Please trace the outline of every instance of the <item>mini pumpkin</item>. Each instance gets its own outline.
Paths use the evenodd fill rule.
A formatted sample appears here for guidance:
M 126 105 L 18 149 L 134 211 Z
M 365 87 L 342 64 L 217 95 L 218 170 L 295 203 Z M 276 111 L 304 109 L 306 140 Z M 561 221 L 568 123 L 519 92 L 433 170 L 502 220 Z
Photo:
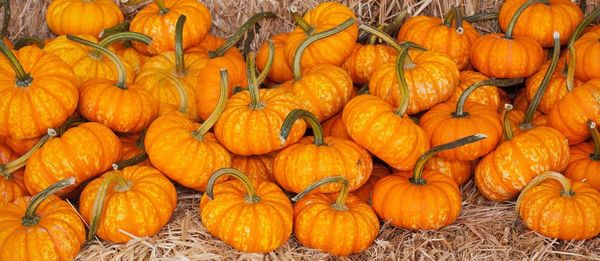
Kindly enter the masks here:
M 272 36 L 271 40 L 274 46 L 274 54 L 272 64 L 269 71 L 267 77 L 271 82 L 276 83 L 282 83 L 293 79 L 293 74 L 291 68 L 287 63 L 284 51 L 285 44 L 288 38 L 288 33 L 282 33 Z M 269 51 L 269 46 L 268 42 L 264 42 L 261 46 L 258 51 L 256 57 L 256 63 L 259 70 L 264 71 L 266 67 L 268 59 Z
M 207 33 L 203 40 L 196 45 L 190 48 L 185 50 L 186 54 L 195 53 L 199 53 L 204 54 L 210 56 L 212 52 L 213 54 L 223 47 L 227 43 L 226 39 L 216 36 L 210 33 Z M 228 55 L 242 57 L 240 50 L 234 46 L 229 46 L 222 56 L 230 56 Z
M 245 156 L 233 155 L 232 160 L 231 167 L 240 171 L 247 174 L 248 178 L 252 180 L 253 184 L 259 184 L 266 181 L 270 182 L 274 182 L 273 173 L 273 167 L 274 155 L 268 154 L 256 156 Z
M 354 84 L 364 84 L 368 83 L 371 76 L 380 65 L 389 61 L 393 61 L 396 57 L 398 53 L 398 49 L 392 46 L 398 45 L 384 33 L 375 28 L 370 27 L 367 25 L 361 25 L 358 29 L 362 29 L 372 34 L 368 43 L 364 45 L 357 43 L 349 57 L 347 58 L 342 66 L 350 75 Z M 382 44 L 376 44 L 376 40 L 379 36 L 385 42 L 390 43 L 391 46 Z
M 83 34 L 95 36 L 99 35 L 103 29 L 111 27 L 124 22 L 124 16 L 118 5 L 113 0 L 54 0 L 49 3 L 46 13 L 46 21 L 48 26 L 52 32 L 58 35 L 75 34 Z
M 555 105 L 569 92 L 567 84 L 567 68 L 566 61 L 560 61 L 551 77 L 551 78 L 542 97 L 539 104 L 538 110 L 548 115 Z M 537 91 L 542 82 L 545 75 L 549 68 L 550 63 L 546 63 L 534 74 L 527 79 L 526 86 L 526 93 L 527 98 L 530 102 L 534 100 Z M 574 81 L 575 87 L 579 86 L 584 83 L 576 79 Z
M 587 183 L 596 190 L 600 191 L 600 180 L 597 173 L 600 173 L 600 134 L 597 129 L 597 126 L 595 122 L 589 121 L 587 125 L 592 137 L 592 142 L 584 142 L 570 147 L 570 157 L 568 165 L 564 172 L 565 176 L 573 180 Z
M 438 156 L 434 156 L 425 164 L 425 169 L 429 169 L 437 171 L 442 174 L 446 175 L 450 177 L 460 186 L 467 182 L 473 174 L 476 166 L 476 160 L 470 161 L 449 160 Z
M 385 165 L 381 164 L 374 163 L 372 171 L 371 176 L 367 182 L 362 186 L 353 192 L 353 194 L 360 198 L 365 203 L 371 204 L 372 191 L 377 181 L 386 176 L 391 175 L 390 171 Z
M 343 113 L 338 113 L 332 117 L 322 123 L 322 128 L 325 136 L 328 136 L 340 138 L 347 139 L 351 140 L 352 139 L 349 134 L 343 121 Z
M 501 89 L 496 86 L 487 85 L 489 86 L 482 86 L 476 89 L 469 95 L 465 101 L 465 104 L 472 103 L 476 103 L 492 107 L 499 111 L 502 108 L 500 94 Z M 469 70 L 460 71 L 458 85 L 450 97 L 446 102 L 453 104 L 457 102 L 462 94 L 472 85 L 482 81 L 490 80 L 490 78 L 478 72 Z

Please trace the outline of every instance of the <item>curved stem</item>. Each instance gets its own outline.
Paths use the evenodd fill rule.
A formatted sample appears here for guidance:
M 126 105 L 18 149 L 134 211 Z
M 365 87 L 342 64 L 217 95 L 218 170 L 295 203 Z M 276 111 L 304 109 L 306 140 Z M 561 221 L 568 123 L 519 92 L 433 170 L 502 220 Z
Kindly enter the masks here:
M 245 33 L 251 28 L 260 20 L 264 18 L 275 17 L 277 16 L 272 12 L 268 11 L 269 12 L 261 12 L 254 15 L 250 18 L 229 38 L 227 40 L 223 45 L 216 50 L 209 52 L 209 57 L 212 58 L 219 57 L 223 55 L 242 38 Z
M 10 2 L 9 0 L 2 0 L 1 2 L 3 6 L 3 16 L 2 27 L 0 31 L 0 38 L 2 38 L 6 37 L 8 30 L 9 25 L 11 17 L 11 13 Z
M 418 185 L 422 185 L 426 184 L 426 180 L 423 179 L 422 175 L 426 162 L 431 158 L 437 154 L 442 151 L 453 149 L 462 146 L 479 141 L 488 137 L 483 134 L 475 134 L 473 135 L 467 136 L 445 144 L 439 145 L 430 149 L 429 151 L 425 153 L 418 159 L 416 163 L 413 172 L 413 176 L 408 180 L 413 184 Z
M 513 79 L 489 79 L 478 82 L 472 85 L 465 89 L 459 98 L 457 102 L 455 114 L 454 112 L 453 117 L 464 117 L 468 115 L 468 113 L 464 111 L 464 105 L 467 99 L 471 93 L 480 87 L 484 86 L 488 86 L 505 87 L 515 85 L 523 82 L 523 78 L 517 78 Z
M 210 178 L 207 185 L 206 194 L 207 197 L 212 200 L 214 199 L 214 186 L 216 182 L 220 177 L 225 175 L 229 175 L 239 180 L 242 184 L 246 190 L 245 201 L 250 204 L 258 203 L 261 200 L 256 191 L 251 179 L 240 171 L 232 168 L 221 168 L 213 173 Z
M 263 71 L 259 74 L 257 79 L 256 80 L 256 86 L 259 87 L 264 81 L 267 77 L 269 73 L 272 66 L 274 60 L 274 56 L 275 48 L 273 43 L 271 40 L 267 40 L 269 51 L 266 63 L 264 69 L 263 67 Z
M 294 202 L 296 202 L 311 192 L 319 187 L 329 183 L 341 183 L 341 188 L 337 196 L 336 201 L 331 207 L 339 211 L 344 211 L 349 210 L 345 203 L 349 192 L 349 183 L 347 179 L 342 176 L 333 176 L 331 177 L 327 177 L 320 180 L 312 184 L 304 190 L 299 193 L 291 199 Z
M 116 86 L 122 89 L 127 89 L 126 84 L 126 73 L 124 65 L 117 55 L 112 52 L 106 48 L 100 45 L 84 39 L 71 35 L 66 35 L 67 39 L 84 45 L 92 48 L 100 52 L 108 57 L 113 63 L 117 67 L 118 78 Z
M 377 35 L 373 34 L 371 34 L 368 41 L 368 45 L 375 45 L 377 41 L 378 38 Z M 379 25 L 376 29 L 381 32 L 382 32 L 382 34 L 385 27 L 382 23 L 382 25 Z
M 148 45 L 152 43 L 152 38 L 144 34 L 139 33 L 135 32 L 119 32 L 121 33 L 116 33 L 106 37 L 97 44 L 99 45 L 106 48 L 116 42 L 121 41 L 131 40 L 140 42 L 145 44 Z
M 148 159 L 148 155 L 145 151 L 131 158 L 113 163 L 112 166 L 113 170 L 120 170 L 126 167 L 135 165 L 144 161 Z
M 522 199 L 523 195 L 524 195 L 532 188 L 538 185 L 545 180 L 552 179 L 557 181 L 561 184 L 562 188 L 561 192 L 561 196 L 566 197 L 570 197 L 574 195 L 574 193 L 571 188 L 571 184 L 570 180 L 561 174 L 557 172 L 553 171 L 549 171 L 539 175 L 534 178 L 522 189 L 520 194 L 516 202 L 515 209 L 517 213 L 519 212 Z
M 108 28 L 103 29 L 98 36 L 99 39 L 105 38 L 112 35 L 123 32 L 125 32 L 129 31 L 130 22 L 128 21 L 126 21 Z
M 382 40 L 398 51 L 400 51 L 402 48 L 395 39 L 385 33 L 379 29 L 366 24 L 360 24 L 359 29 L 363 30 L 371 34 L 373 36 L 371 37 L 376 37 Z
M 44 41 L 36 37 L 32 36 L 30 37 L 23 37 L 19 39 L 13 43 L 15 49 L 18 50 L 24 47 L 25 46 L 34 44 L 41 49 L 45 47 L 45 45 Z
M 154 0 L 159 9 L 159 14 L 163 15 L 168 13 L 170 10 L 167 8 L 166 7 L 163 0 Z
M 17 58 L 7 45 L 2 41 L 0 39 L 0 52 L 7 58 L 9 62 L 16 74 L 16 85 L 20 87 L 26 87 L 30 85 L 33 80 L 29 73 L 26 72 Z
M 296 23 L 307 35 L 311 35 L 314 32 L 315 28 L 308 23 L 300 14 L 296 12 L 292 12 L 291 15 L 293 19 Z
M 396 60 L 396 77 L 398 81 L 399 93 L 401 100 L 398 107 L 395 112 L 395 113 L 401 117 L 403 116 L 408 108 L 409 102 L 409 90 L 408 86 L 404 72 L 404 68 L 408 57 L 408 48 L 404 48 L 401 53 Z
M 188 104 L 189 102 L 187 92 L 185 87 L 183 83 L 177 78 L 170 74 L 164 72 L 160 70 L 157 70 L 153 73 L 157 73 L 169 80 L 173 85 L 177 91 L 179 96 L 179 111 L 185 114 L 187 114 L 188 110 Z
M 183 28 L 186 20 L 186 16 L 184 15 L 180 15 L 176 23 L 175 32 L 175 50 L 176 72 L 180 75 L 182 76 L 186 74 L 185 67 L 184 55 L 183 40 Z
M 534 4 L 543 3 L 547 4 L 550 2 L 547 0 L 529 0 L 519 7 L 511 19 L 508 25 L 508 27 L 505 33 L 505 38 L 510 39 L 512 39 L 512 33 L 515 26 L 519 18 L 525 9 Z
M 229 84 L 228 77 L 228 73 L 227 69 L 220 69 L 220 94 L 218 103 L 213 112 L 201 126 L 201 127 L 191 133 L 197 140 L 202 141 L 204 136 L 212 127 L 216 123 L 218 119 L 221 115 L 225 108 L 226 103 L 228 96 L 228 88 Z
M 600 16 L 600 8 L 595 8 L 593 11 L 586 15 L 582 21 L 577 26 L 573 32 L 573 33 L 567 44 L 568 47 L 572 46 L 577 39 L 582 35 L 586 27 L 599 16 Z
M 498 12 L 488 12 L 490 13 L 485 13 L 475 14 L 470 16 L 464 17 L 464 21 L 466 21 L 470 23 L 482 21 L 487 20 L 497 19 L 498 17 Z
M 255 63 L 256 59 L 254 52 L 250 52 L 246 58 L 246 73 L 248 77 L 248 88 L 250 95 L 250 102 L 249 107 L 253 110 L 263 109 L 264 105 L 260 100 L 259 89 L 259 85 L 256 74 L 256 67 Z M 267 63 L 267 66 L 263 72 L 268 72 L 272 63 L 274 50 L 271 42 L 269 42 L 269 55 Z
M 306 121 L 311 127 L 313 131 L 314 139 L 314 145 L 319 146 L 325 145 L 324 140 L 322 127 L 319 122 L 316 116 L 310 112 L 306 110 L 300 109 L 294 109 L 287 115 L 282 125 L 280 132 L 280 136 L 281 144 L 285 144 L 287 138 L 292 128 L 294 123 L 300 118 Z
M 103 175 L 103 180 L 97 192 L 92 208 L 92 218 L 87 239 L 88 241 L 92 241 L 96 234 L 100 221 L 101 216 L 103 211 L 105 198 L 110 185 L 114 182 L 118 183 L 117 187 L 114 188 L 120 191 L 126 191 L 130 189 L 130 185 L 126 179 L 122 176 L 121 171 L 111 171 Z
M 12 173 L 17 170 L 25 166 L 27 160 L 40 148 L 52 137 L 55 137 L 57 133 L 54 129 L 48 129 L 47 134 L 42 137 L 31 149 L 21 156 L 13 161 L 6 164 L 0 164 L 0 175 L 7 179 L 11 179 Z
M 456 31 L 457 33 L 461 34 L 464 32 L 463 25 L 463 16 L 461 8 L 458 6 L 453 6 L 448 12 L 443 22 L 447 27 L 451 27 L 452 25 L 452 21 L 455 21 L 455 25 Z
M 22 226 L 33 226 L 39 223 L 40 218 L 37 214 L 37 209 L 42 202 L 49 197 L 59 191 L 69 186 L 74 185 L 76 181 L 74 177 L 70 177 L 57 182 L 37 194 L 31 198 L 26 209 L 25 215 L 22 219 Z
M 510 113 L 508 113 L 514 109 L 513 105 L 511 104 L 505 103 L 502 118 L 503 135 L 505 140 L 507 141 L 511 140 L 514 136 L 511 123 L 510 120 Z
M 293 67 L 292 65 L 294 80 L 299 80 L 301 77 L 301 70 L 300 66 L 301 56 L 305 49 L 311 44 L 317 41 L 328 37 L 338 33 L 348 28 L 355 23 L 355 19 L 349 17 L 349 19 L 337 26 L 333 28 L 312 35 L 306 38 L 297 48 L 294 54 L 293 59 Z
M 528 129 L 532 128 L 532 121 L 543 96 L 558 64 L 560 55 L 560 35 L 558 32 L 554 32 L 554 46 L 552 59 L 550 64 L 531 102 L 528 107 L 523 120 L 519 127 L 522 129 Z
M 55 131 L 52 129 L 47 130 L 50 131 L 48 132 L 53 131 L 57 134 L 54 134 L 54 136 L 58 136 L 59 137 L 63 135 L 69 128 L 81 125 L 82 124 L 88 122 L 88 121 L 82 118 L 68 118 L 63 125 L 62 125 Z
M 600 161 L 600 133 L 597 128 L 597 124 L 589 119 L 588 123 L 588 129 L 591 135 L 594 147 L 593 152 L 590 156 L 591 159 L 596 161 Z

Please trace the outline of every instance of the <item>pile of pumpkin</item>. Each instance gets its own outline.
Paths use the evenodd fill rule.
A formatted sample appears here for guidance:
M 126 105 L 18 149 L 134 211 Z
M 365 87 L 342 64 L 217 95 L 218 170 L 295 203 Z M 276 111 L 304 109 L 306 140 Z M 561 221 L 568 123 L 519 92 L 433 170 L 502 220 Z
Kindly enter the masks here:
M 336 255 L 356 254 L 368 248 L 379 233 L 381 221 L 410 230 L 436 230 L 453 223 L 460 214 L 462 197 L 459 187 L 472 176 L 482 196 L 494 201 L 517 200 L 517 212 L 528 227 L 546 236 L 568 240 L 593 238 L 600 233 L 600 137 L 596 125 L 600 120 L 600 27 L 587 27 L 600 13 L 599 8 L 585 16 L 578 6 L 567 0 L 507 0 L 496 15 L 504 34 L 481 35 L 469 22 L 487 17 L 479 15 L 467 17 L 455 6 L 443 18 L 420 16 L 409 18 L 398 30 L 394 23 L 376 28 L 359 22 L 351 9 L 339 3 L 321 3 L 304 14 L 290 13 L 298 25 L 293 31 L 277 34 L 263 44 L 256 54 L 247 50 L 258 21 L 276 17 L 271 11 L 255 14 L 234 35 L 225 40 L 210 34 L 211 18 L 209 10 L 196 0 L 157 0 L 145 7 L 128 23 L 113 0 L 53 0 L 46 13 L 49 28 L 59 36 L 53 39 L 22 38 L 13 44 L 5 38 L 0 45 L 0 161 L 0 260 L 65 260 L 74 258 L 86 239 L 84 223 L 89 227 L 87 241 L 96 237 L 120 244 L 134 237 L 154 236 L 168 223 L 177 203 L 175 183 L 204 193 L 199 208 L 203 225 L 211 234 L 242 252 L 271 252 L 286 242 L 292 233 L 301 244 Z M 522 84 L 526 85 L 511 99 L 502 88 Z M 245 56 L 234 46 L 247 35 L 244 45 Z M 8 0 L 3 0 L 4 14 L 10 14 Z M 77 210 L 63 197 L 79 203 Z

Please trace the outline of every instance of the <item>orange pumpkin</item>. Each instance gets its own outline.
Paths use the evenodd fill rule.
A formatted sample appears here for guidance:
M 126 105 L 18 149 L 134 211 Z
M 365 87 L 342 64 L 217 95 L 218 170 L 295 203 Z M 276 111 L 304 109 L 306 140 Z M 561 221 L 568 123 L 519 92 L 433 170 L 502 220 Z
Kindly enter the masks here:
M 371 204 L 371 199 L 373 187 L 374 187 L 378 180 L 382 178 L 391 174 L 390 170 L 384 165 L 375 163 L 374 162 L 372 171 L 371 176 L 367 182 L 362 186 L 352 193 L 361 199 L 360 200 L 366 203 Z
M 24 196 L 26 192 L 23 182 L 23 171 L 19 169 L 25 164 L 20 164 L 20 162 L 17 162 L 17 156 L 6 146 L 0 144 L 0 205 L 14 201 L 17 198 Z
M 501 89 L 496 86 L 487 85 L 489 86 L 482 86 L 474 90 L 467 98 L 464 104 L 472 103 L 476 103 L 491 107 L 497 110 L 502 109 L 501 104 L 500 93 Z M 458 102 L 459 98 L 465 91 L 469 87 L 479 82 L 483 81 L 490 80 L 490 78 L 478 72 L 467 70 L 460 72 L 459 77 L 459 82 L 457 87 L 446 102 L 453 104 Z
M 287 241 L 292 231 L 293 220 L 293 211 L 292 206 L 288 198 L 275 183 L 265 182 L 254 185 L 249 178 L 237 170 L 229 168 L 223 168 L 215 172 L 210 178 L 207 189 L 200 202 L 200 213 L 202 223 L 211 234 L 238 250 L 246 252 L 267 253 L 275 250 Z M 236 180 L 215 184 L 224 175 L 232 175 Z
M 248 178 L 252 180 L 253 184 L 259 184 L 266 181 L 270 182 L 274 182 L 273 173 L 273 165 L 274 155 L 268 154 L 256 156 L 244 156 L 234 155 L 232 158 L 231 167 L 242 172 L 247 174 Z
M 585 183 L 570 180 L 556 172 L 547 172 L 533 179 L 523 190 L 517 201 L 516 210 L 528 228 L 548 237 L 564 240 L 577 240 L 590 239 L 596 237 L 600 232 L 600 193 Z
M 184 49 L 191 47 L 201 41 L 209 31 L 211 26 L 211 15 L 209 9 L 201 3 L 195 0 L 154 0 L 154 4 L 150 4 L 136 14 L 130 25 L 130 31 L 144 34 L 150 36 L 153 40 L 152 44 L 148 45 L 133 43 L 134 48 L 147 55 L 153 56 L 167 51 L 171 51 L 175 50 L 175 42 L 173 37 L 170 37 L 175 30 L 176 22 L 180 15 L 185 15 L 189 20 L 184 27 L 183 32 L 184 37 L 182 43 Z
M 77 213 L 69 203 L 53 195 L 57 191 L 74 184 L 74 178 L 69 178 L 58 182 L 33 197 L 26 196 L 17 198 L 14 202 L 3 205 L 0 219 L 0 260 L 26 261 L 31 260 L 49 260 L 58 261 L 75 259 L 85 240 L 85 228 Z
M 551 77 L 549 82 L 539 104 L 538 110 L 546 114 L 548 114 L 558 102 L 561 99 L 568 93 L 567 80 L 567 67 L 566 62 L 559 62 L 559 63 Z M 549 68 L 550 63 L 545 63 L 539 70 L 539 71 L 528 78 L 526 84 L 526 95 L 529 102 L 533 101 L 536 93 L 543 80 L 544 77 Z M 579 86 L 584 83 L 576 79 L 574 81 L 575 87 Z
M 145 137 L 145 148 L 152 165 L 171 179 L 184 186 L 198 190 L 204 191 L 211 174 L 216 170 L 231 165 L 231 156 L 227 150 L 218 143 L 214 135 L 209 132 L 221 114 L 224 109 L 227 98 L 228 75 L 227 70 L 220 70 L 221 84 L 220 97 L 217 107 L 211 116 L 201 125 L 190 120 L 184 115 L 178 112 L 160 116 L 149 127 Z
M 525 88 L 518 91 L 512 101 L 512 103 L 514 106 L 514 110 L 519 111 L 523 113 L 526 111 L 529 106 L 529 101 L 527 97 L 527 92 Z
M 150 57 L 143 54 L 138 51 L 132 46 L 130 41 L 128 41 L 123 48 L 116 49 L 115 52 L 123 61 L 131 66 L 136 74 L 140 72 L 142 67 Z
M 312 127 L 314 137 L 305 137 L 298 142 L 280 151 L 275 158 L 273 170 L 274 177 L 278 184 L 288 191 L 299 193 L 315 182 L 329 176 L 334 173 L 343 177 L 349 182 L 349 189 L 352 191 L 357 189 L 367 182 L 371 174 L 372 168 L 372 159 L 368 152 L 351 140 L 323 136 L 323 131 L 316 116 L 305 110 L 296 109 L 288 114 L 281 128 L 280 135 L 283 142 L 289 135 L 293 124 L 301 117 Z M 331 193 L 340 189 L 338 184 L 330 184 L 318 188 L 319 193 Z
M 52 32 L 58 35 L 75 34 L 83 34 L 95 36 L 99 35 L 103 29 L 114 26 L 124 21 L 124 16 L 118 5 L 113 0 L 96 0 L 92 1 L 86 0 L 54 0 L 49 3 L 46 13 L 46 21 L 48 26 Z
M 322 123 L 322 128 L 325 136 L 335 137 L 344 139 L 348 139 L 350 140 L 352 139 L 349 134 L 343 121 L 343 113 L 338 113 L 332 117 Z
M 396 226 L 403 228 L 415 230 L 437 230 L 453 223 L 460 213 L 462 198 L 457 184 L 452 178 L 435 170 L 424 169 L 426 162 L 437 153 L 444 150 L 451 149 L 484 139 L 485 135 L 477 134 L 435 147 L 420 157 L 412 172 L 399 172 L 383 178 L 378 181 L 373 190 L 372 199 L 372 204 L 378 216 Z
M 267 77 L 271 82 L 276 83 L 282 83 L 293 79 L 293 74 L 291 68 L 287 63 L 284 51 L 285 44 L 288 38 L 288 33 L 281 33 L 273 36 L 271 40 L 274 46 L 274 54 L 272 64 L 269 71 Z M 256 63 L 259 70 L 264 71 L 267 64 L 269 52 L 269 46 L 268 42 L 264 42 L 261 46 L 258 51 L 256 57 Z
M 600 178 L 598 174 L 600 171 L 600 134 L 597 129 L 595 122 L 590 121 L 587 125 L 592 137 L 592 142 L 584 142 L 570 147 L 570 157 L 568 165 L 564 172 L 565 176 L 573 180 L 588 183 L 593 188 L 600 191 Z
M 119 137 L 122 145 L 121 149 L 122 153 L 121 161 L 114 164 L 112 168 L 122 169 L 124 165 L 123 162 L 127 161 L 128 163 L 133 161 L 134 163 L 130 165 L 146 166 L 150 165 L 147 159 L 147 154 L 145 153 L 143 140 L 146 134 L 142 132 L 141 134 L 131 134 Z
M 600 68 L 600 62 L 596 59 L 592 58 L 600 53 L 600 31 L 593 31 L 582 35 L 578 40 L 574 42 L 575 56 L 575 76 L 577 79 L 585 82 L 596 78 L 600 78 L 600 74 L 598 71 Z
M 306 247 L 318 249 L 336 256 L 344 256 L 362 252 L 370 246 L 378 235 L 380 226 L 377 216 L 371 207 L 356 196 L 349 193 L 349 181 L 340 176 L 322 178 L 294 197 L 292 201 L 297 202 L 294 206 L 294 233 L 297 240 Z M 326 184 L 335 182 L 342 184 L 337 194 L 309 193 Z
M 34 139 L 46 133 L 48 128 L 54 128 L 60 126 L 76 109 L 79 97 L 76 77 L 70 66 L 54 55 L 46 53 L 37 47 L 29 46 L 22 48 L 13 54 L 6 45 L 0 42 L 0 51 L 8 58 L 0 60 L 0 111 L 0 135 L 19 140 Z
M 220 37 L 214 35 L 210 33 L 207 33 L 203 40 L 196 45 L 186 50 L 186 54 L 197 53 L 204 54 L 210 56 L 210 54 L 217 51 L 226 44 L 226 40 Z M 243 57 L 240 51 L 236 46 L 231 46 L 224 52 L 223 56 L 228 56 L 230 55 L 232 56 Z
M 437 156 L 436 156 L 427 161 L 425 168 L 426 169 L 434 170 L 440 173 L 450 177 L 460 186 L 467 182 L 472 175 L 475 169 L 476 165 L 476 160 L 468 161 L 450 160 Z
M 23 155 L 29 151 L 41 138 L 42 137 L 40 137 L 32 139 L 24 140 L 13 139 L 11 138 L 7 138 L 4 142 L 13 152 L 20 156 Z

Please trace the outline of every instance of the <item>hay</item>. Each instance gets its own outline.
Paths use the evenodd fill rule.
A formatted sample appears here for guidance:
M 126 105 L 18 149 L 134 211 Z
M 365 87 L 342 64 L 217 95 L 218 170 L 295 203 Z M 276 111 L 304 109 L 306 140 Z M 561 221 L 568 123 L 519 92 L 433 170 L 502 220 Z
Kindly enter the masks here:
M 428 231 L 414 232 L 385 225 L 373 245 L 363 253 L 345 258 L 349 260 L 381 260 L 400 259 L 423 260 L 474 260 L 484 259 L 488 260 L 529 259 L 533 260 L 592 259 L 600 260 L 600 239 L 581 241 L 564 241 L 549 239 L 528 230 L 514 215 L 514 203 L 493 203 L 482 198 L 471 181 L 463 187 L 463 210 L 457 222 L 439 231 Z M 107 242 L 94 242 L 83 247 L 78 260 L 245 260 L 263 259 L 284 260 L 295 259 L 312 260 L 329 260 L 335 258 L 317 251 L 305 248 L 292 238 L 283 246 L 274 252 L 265 255 L 240 253 L 210 235 L 201 224 L 198 210 L 200 193 L 179 187 L 179 203 L 171 222 L 156 236 L 149 238 L 136 238 L 125 244 L 111 244 Z M 278 14 L 280 19 L 263 22 L 261 31 L 254 43 L 252 48 L 274 33 L 290 30 L 293 26 L 287 11 L 292 5 L 301 12 L 323 1 L 283 0 L 259 0 L 237 1 L 202 0 L 213 12 L 213 33 L 220 36 L 229 36 L 252 14 L 258 11 L 272 11 Z M 462 1 L 420 0 L 346 0 L 341 1 L 354 9 L 363 23 L 388 23 L 400 9 L 407 9 L 411 15 L 424 14 L 440 16 L 452 5 L 459 3 L 463 5 L 467 15 L 496 10 L 502 1 L 498 0 L 466 0 Z M 8 34 L 12 40 L 25 36 L 51 37 L 43 16 L 49 0 L 12 0 L 13 15 Z M 495 32 L 499 28 L 494 20 L 474 24 L 482 33 Z M 132 16 L 143 4 L 136 8 L 122 6 L 128 17 Z M 598 6 L 600 0 L 588 1 L 588 9 Z

